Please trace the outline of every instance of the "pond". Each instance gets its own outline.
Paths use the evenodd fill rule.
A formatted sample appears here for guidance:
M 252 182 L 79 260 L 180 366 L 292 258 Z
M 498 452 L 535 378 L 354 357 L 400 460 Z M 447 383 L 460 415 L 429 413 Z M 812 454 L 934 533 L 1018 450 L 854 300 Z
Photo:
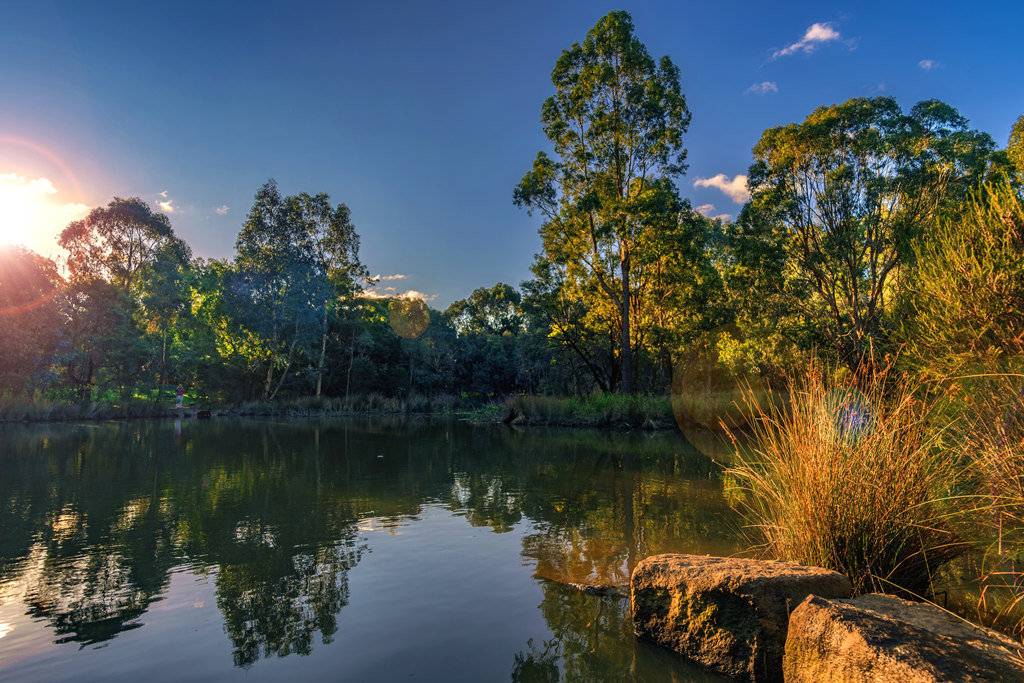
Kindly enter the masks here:
M 738 520 L 723 499 L 721 480 L 712 461 L 677 433 L 605 433 L 576 430 L 513 429 L 452 420 L 359 419 L 320 422 L 227 419 L 4 427 L 0 431 L 0 680 L 235 680 L 656 681 L 721 680 L 684 664 L 668 652 L 634 639 L 626 599 L 588 594 L 567 584 L 625 584 L 635 563 L 649 555 L 666 552 L 735 554 Z

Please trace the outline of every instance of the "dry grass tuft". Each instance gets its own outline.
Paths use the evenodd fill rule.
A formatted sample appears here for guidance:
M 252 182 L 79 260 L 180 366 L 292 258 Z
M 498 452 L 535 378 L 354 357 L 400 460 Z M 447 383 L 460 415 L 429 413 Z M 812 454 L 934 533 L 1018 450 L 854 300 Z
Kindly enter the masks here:
M 850 385 L 829 387 L 819 371 L 812 371 L 802 383 L 791 386 L 789 401 L 751 403 L 754 449 L 736 454 L 740 464 L 729 469 L 727 476 L 737 489 L 732 493 L 756 540 L 767 556 L 835 569 L 850 576 L 855 593 L 878 592 L 929 595 L 935 573 L 970 547 L 953 528 L 959 488 L 971 473 L 956 453 L 939 445 L 941 434 L 930 427 L 926 410 L 906 385 L 886 392 L 880 379 L 862 391 Z

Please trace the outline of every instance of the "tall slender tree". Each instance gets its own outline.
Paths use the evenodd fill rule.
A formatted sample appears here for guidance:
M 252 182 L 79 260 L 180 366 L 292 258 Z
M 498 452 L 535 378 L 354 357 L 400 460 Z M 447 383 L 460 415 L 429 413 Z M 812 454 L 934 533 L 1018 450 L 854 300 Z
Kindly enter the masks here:
M 679 81 L 679 70 L 667 56 L 656 62 L 635 34 L 630 14 L 615 10 L 601 19 L 588 33 L 582 44 L 575 43 L 561 54 L 551 75 L 556 94 L 544 101 L 541 120 L 559 160 L 555 162 L 542 151 L 514 192 L 515 204 L 541 212 L 546 219 L 541 232 L 546 257 L 574 280 L 593 280 L 604 301 L 617 311 L 618 349 L 623 394 L 636 390 L 632 321 L 635 317 L 636 269 L 649 260 L 647 252 L 661 230 L 675 222 L 680 206 L 671 178 L 685 171 L 683 137 L 691 118 Z
M 319 314 L 320 332 L 320 346 L 315 367 L 316 382 L 314 395 L 321 396 L 326 367 L 327 347 L 331 324 L 362 289 L 362 285 L 370 275 L 366 267 L 361 263 L 359 255 L 360 239 L 351 220 L 350 209 L 343 203 L 332 206 L 328 195 L 324 193 L 313 195 L 303 193 L 287 200 L 292 207 L 292 219 L 298 222 L 305 239 L 304 243 L 309 251 L 309 260 L 328 283 Z

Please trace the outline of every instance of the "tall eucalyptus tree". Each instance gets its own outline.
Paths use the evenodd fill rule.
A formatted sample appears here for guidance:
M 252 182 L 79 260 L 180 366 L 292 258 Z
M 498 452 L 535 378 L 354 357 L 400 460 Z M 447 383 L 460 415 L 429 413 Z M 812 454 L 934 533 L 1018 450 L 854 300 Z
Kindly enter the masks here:
M 555 161 L 541 151 L 513 194 L 516 205 L 541 212 L 545 218 L 541 231 L 545 259 L 561 269 L 580 294 L 591 289 L 599 293 L 600 303 L 615 312 L 623 394 L 636 390 L 635 333 L 630 324 L 640 316 L 636 300 L 648 278 L 638 278 L 636 273 L 653 262 L 660 247 L 659 235 L 676 223 L 681 207 L 671 178 L 685 171 L 685 151 L 681 142 L 691 118 L 679 81 L 679 70 L 667 56 L 655 61 L 635 34 L 630 14 L 615 10 L 598 21 L 581 44 L 575 43 L 561 54 L 551 75 L 556 93 L 542 104 L 542 125 L 559 159 Z

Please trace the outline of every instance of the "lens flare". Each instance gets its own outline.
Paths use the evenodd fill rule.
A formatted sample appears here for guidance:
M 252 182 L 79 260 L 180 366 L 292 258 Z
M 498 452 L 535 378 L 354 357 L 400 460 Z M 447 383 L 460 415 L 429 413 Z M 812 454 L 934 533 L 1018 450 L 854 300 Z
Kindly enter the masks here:
M 716 460 L 727 460 L 732 453 L 733 447 L 725 431 L 745 426 L 749 415 L 767 396 L 766 384 L 751 363 L 743 359 L 742 346 L 744 337 L 735 325 L 729 324 L 710 331 L 683 356 L 674 368 L 672 386 L 672 407 L 677 424 L 690 443 L 706 455 Z
M 828 392 L 820 408 L 819 428 L 821 436 L 824 440 L 839 444 L 854 445 L 872 431 L 874 423 L 874 411 L 869 399 L 855 388 L 836 388 Z
M 391 300 L 389 307 L 389 321 L 392 328 L 400 337 L 408 339 L 416 338 L 423 334 L 429 325 L 429 311 L 423 300 L 412 298 L 400 298 Z

